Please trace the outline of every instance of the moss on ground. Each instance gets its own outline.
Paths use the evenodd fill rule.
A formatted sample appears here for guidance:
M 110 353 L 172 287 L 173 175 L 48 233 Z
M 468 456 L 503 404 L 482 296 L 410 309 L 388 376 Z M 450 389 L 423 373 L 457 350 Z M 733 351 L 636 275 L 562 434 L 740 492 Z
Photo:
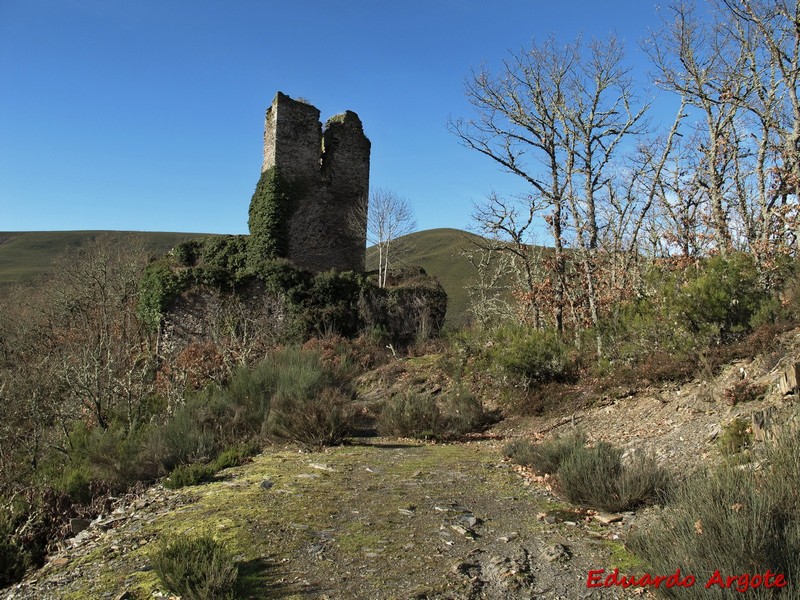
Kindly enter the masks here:
M 422 444 L 380 439 L 368 443 L 334 448 L 325 452 L 304 454 L 288 449 L 274 449 L 254 458 L 253 463 L 225 470 L 217 481 L 164 494 L 181 504 L 152 518 L 134 521 L 142 525 L 133 533 L 124 533 L 130 522 L 120 528 L 119 535 L 99 537 L 98 547 L 65 569 L 80 567 L 82 576 L 72 581 L 65 596 L 77 600 L 126 590 L 135 598 L 149 598 L 163 587 L 149 565 L 148 553 L 166 536 L 209 533 L 229 547 L 237 557 L 247 598 L 276 593 L 281 597 L 304 596 L 335 592 L 340 597 L 380 597 L 381 590 L 396 589 L 401 596 L 414 590 L 446 587 L 451 570 L 441 568 L 441 560 L 457 560 L 480 543 L 453 528 L 466 513 L 482 520 L 476 530 L 481 541 L 491 542 L 513 531 L 532 540 L 545 527 L 536 518 L 545 501 L 523 491 L 519 478 L 500 459 L 498 449 L 488 444 Z M 128 548 L 111 557 L 110 545 L 123 538 Z

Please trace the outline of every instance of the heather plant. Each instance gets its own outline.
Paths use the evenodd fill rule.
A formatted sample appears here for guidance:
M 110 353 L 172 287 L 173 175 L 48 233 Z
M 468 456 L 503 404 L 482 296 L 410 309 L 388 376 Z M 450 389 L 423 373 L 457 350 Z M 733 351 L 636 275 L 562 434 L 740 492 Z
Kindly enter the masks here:
M 654 458 L 638 454 L 624 465 L 622 459 L 622 450 L 604 442 L 598 442 L 595 446 L 579 448 L 569 454 L 562 460 L 557 472 L 559 487 L 567 499 L 574 504 L 610 511 L 619 511 L 628 510 L 664 499 L 669 491 L 670 479 L 668 472 L 657 464 Z
M 748 469 L 729 461 L 689 479 L 679 486 L 670 504 L 652 518 L 638 524 L 627 542 L 628 548 L 645 560 L 652 573 L 672 573 L 678 568 L 697 577 L 698 584 L 677 594 L 663 588 L 659 593 L 666 597 L 693 598 L 730 598 L 732 591 L 715 585 L 705 590 L 705 584 L 717 571 L 725 577 L 747 575 L 748 580 L 757 575 L 763 578 L 768 569 L 772 574 L 781 574 L 789 584 L 782 590 L 777 590 L 777 596 L 796 587 L 800 573 L 800 527 L 798 521 L 800 498 L 797 493 L 797 482 L 800 478 L 800 435 L 795 431 L 788 431 L 773 445 L 766 449 L 764 468 Z M 776 589 L 765 589 L 763 585 L 746 593 L 749 598 L 763 599 L 776 597 Z
M 453 390 L 438 398 L 429 395 L 410 392 L 392 397 L 386 401 L 378 417 L 378 430 L 381 434 L 422 439 L 447 439 L 456 438 L 481 429 L 490 421 L 479 400 L 464 390 Z
M 586 441 L 585 435 L 579 431 L 570 435 L 534 444 L 530 440 L 522 439 L 513 441 L 504 448 L 503 454 L 518 464 L 531 468 L 541 474 L 555 474 L 564 460 L 575 451 L 584 448 Z
M 235 597 L 233 590 L 238 577 L 238 570 L 233 555 L 224 545 L 208 535 L 193 537 L 184 535 L 163 541 L 154 553 L 151 559 L 153 568 L 167 589 L 187 600 L 231 600 Z

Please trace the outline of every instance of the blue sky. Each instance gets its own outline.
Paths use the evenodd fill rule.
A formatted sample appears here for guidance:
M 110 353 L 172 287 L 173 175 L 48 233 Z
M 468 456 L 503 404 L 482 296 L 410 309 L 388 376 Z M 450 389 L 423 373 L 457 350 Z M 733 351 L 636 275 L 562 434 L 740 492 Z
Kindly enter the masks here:
M 323 120 L 348 108 L 358 113 L 372 142 L 371 188 L 388 188 L 410 199 L 420 228 L 469 227 L 472 204 L 490 192 L 515 190 L 516 182 L 484 158 L 462 147 L 446 127 L 447 118 L 472 115 L 463 93 L 464 77 L 479 64 L 498 65 L 507 53 L 553 34 L 566 43 L 578 36 L 603 38 L 614 31 L 625 43 L 630 62 L 644 82 L 648 68 L 637 43 L 661 23 L 655 3 L 648 0 L 440 0 L 392 2 L 357 0 L 232 0 L 226 1 L 0 0 L 0 231 L 96 229 L 246 233 L 248 204 L 260 172 L 264 113 L 277 91 L 306 98 L 321 110 Z

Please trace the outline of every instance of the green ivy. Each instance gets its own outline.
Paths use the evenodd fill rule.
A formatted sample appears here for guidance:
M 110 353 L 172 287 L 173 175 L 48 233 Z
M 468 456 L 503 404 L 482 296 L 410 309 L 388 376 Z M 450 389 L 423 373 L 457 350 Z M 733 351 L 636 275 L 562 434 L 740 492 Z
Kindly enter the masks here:
M 152 330 L 156 330 L 168 305 L 182 290 L 184 283 L 181 277 L 174 273 L 166 261 L 162 260 L 153 263 L 147 267 L 140 282 L 139 289 L 139 298 L 137 312 L 140 319 Z
M 251 201 L 249 211 L 249 225 L 250 235 L 248 253 L 248 262 L 252 268 L 256 268 L 265 261 L 287 256 L 288 247 L 288 238 L 287 223 L 291 210 L 293 194 L 289 186 L 281 177 L 276 166 L 263 172 L 259 180 Z

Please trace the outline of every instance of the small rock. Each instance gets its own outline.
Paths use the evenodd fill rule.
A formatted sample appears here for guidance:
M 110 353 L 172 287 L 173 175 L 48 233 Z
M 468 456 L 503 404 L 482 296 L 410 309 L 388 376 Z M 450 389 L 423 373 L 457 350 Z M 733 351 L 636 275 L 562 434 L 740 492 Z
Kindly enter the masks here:
M 89 527 L 91 523 L 89 520 L 81 518 L 70 518 L 70 529 L 73 535 L 77 534 L 85 530 Z
M 134 597 L 131 592 L 127 591 L 125 591 L 115 596 L 114 600 L 133 600 Z
M 519 537 L 519 536 L 518 532 L 512 532 L 507 535 L 499 538 L 498 539 L 502 542 L 507 543 Z
M 415 512 L 415 510 L 412 506 L 407 508 L 399 508 L 398 511 L 402 514 L 409 516 L 414 516 Z
M 274 483 L 272 481 L 268 480 L 264 480 L 260 483 L 260 487 L 265 490 L 267 490 L 273 487 Z
M 619 522 L 623 520 L 623 515 L 619 514 L 600 513 L 600 512 L 593 516 L 594 520 L 604 525 L 610 525 L 608 524 Z
M 543 550 L 541 557 L 545 560 L 552 562 L 569 560 L 571 557 L 571 552 L 567 546 L 557 543 Z
M 70 559 L 66 557 L 57 557 L 53 559 L 49 562 L 54 566 L 59 567 L 67 565 L 70 561 Z
M 480 519 L 471 514 L 467 514 L 460 518 L 461 523 L 465 525 L 467 528 L 471 528 L 481 523 Z
M 463 536 L 473 540 L 477 538 L 477 534 L 473 531 L 462 526 L 458 525 L 450 525 L 451 529 Z
M 315 469 L 328 472 L 335 472 L 335 469 L 327 465 L 320 463 L 311 463 L 310 462 L 309 467 Z

